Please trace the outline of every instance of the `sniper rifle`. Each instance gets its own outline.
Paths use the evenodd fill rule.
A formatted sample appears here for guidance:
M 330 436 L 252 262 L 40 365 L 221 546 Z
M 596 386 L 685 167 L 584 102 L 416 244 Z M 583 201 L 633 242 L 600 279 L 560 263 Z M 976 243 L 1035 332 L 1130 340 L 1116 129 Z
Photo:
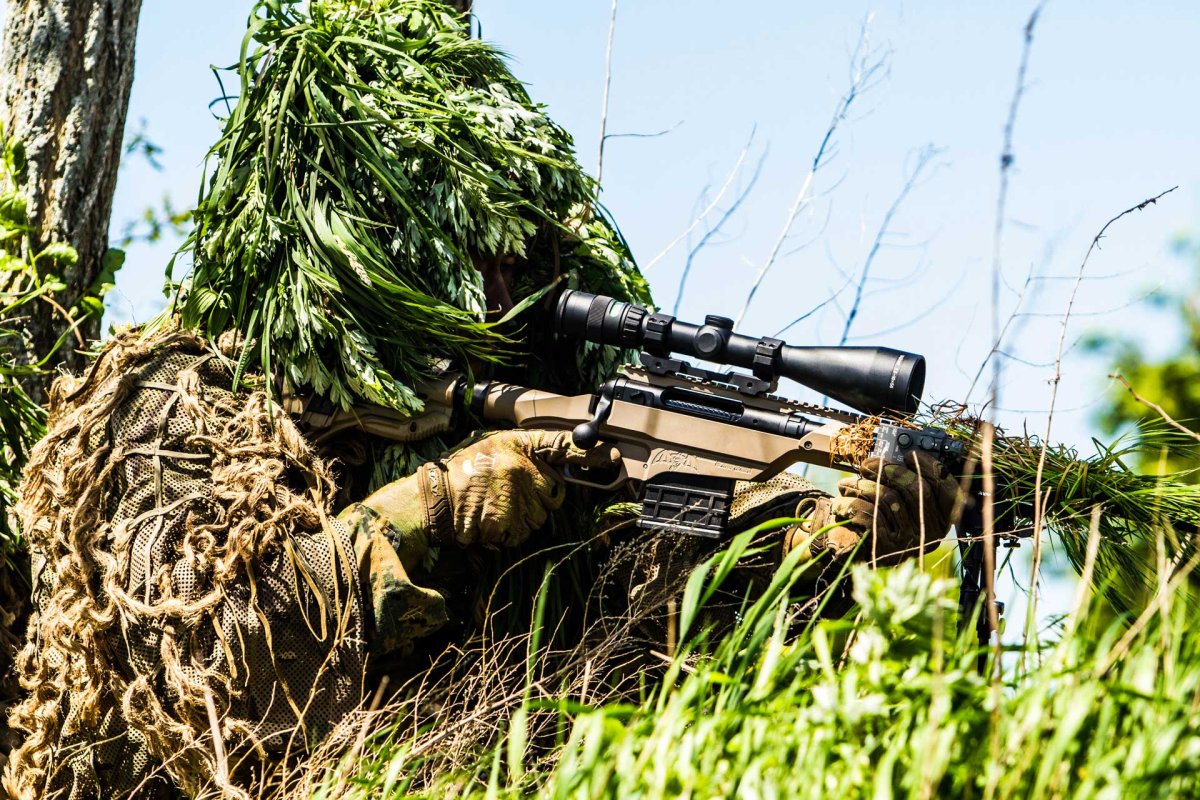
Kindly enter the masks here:
M 736 334 L 732 320 L 709 314 L 701 326 L 605 296 L 567 290 L 558 301 L 554 320 L 559 334 L 639 351 L 639 364 L 626 366 L 592 393 L 570 397 L 515 384 L 482 382 L 469 387 L 463 375 L 446 375 L 420 388 L 427 408 L 421 416 L 400 418 L 386 409 L 333 410 L 320 420 L 310 405 L 303 414 L 324 438 L 352 426 L 402 441 L 417 440 L 450 428 L 456 416 L 467 411 L 489 423 L 505 423 L 528 429 L 570 430 L 576 446 L 588 450 L 603 441 L 621 454 L 617 468 L 605 472 L 568 468 L 564 474 L 569 482 L 610 490 L 632 481 L 642 504 L 637 526 L 711 538 L 726 536 L 735 481 L 765 481 L 797 462 L 850 471 L 856 468 L 835 444 L 847 427 L 872 422 L 869 455 L 900 464 L 911 451 L 929 453 L 956 476 L 970 470 L 967 444 L 939 428 L 912 424 L 924 388 L 925 359 L 920 355 L 883 347 L 796 347 L 776 338 Z M 978 607 L 984 590 L 984 490 L 980 475 L 964 477 L 965 504 L 955 524 L 961 556 L 960 625 L 976 614 L 980 644 L 991 641 L 991 615 Z M 791 400 L 775 394 L 780 378 L 790 378 L 849 407 L 850 411 Z M 1017 503 L 996 504 L 995 532 L 1008 547 L 1018 544 Z M 680 354 L 736 369 L 715 372 L 679 359 Z

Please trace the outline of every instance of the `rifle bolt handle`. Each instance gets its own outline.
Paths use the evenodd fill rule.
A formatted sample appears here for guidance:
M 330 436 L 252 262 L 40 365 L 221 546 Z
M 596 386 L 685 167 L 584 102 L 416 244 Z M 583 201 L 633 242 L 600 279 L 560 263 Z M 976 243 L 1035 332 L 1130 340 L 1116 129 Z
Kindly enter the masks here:
M 572 441 L 575 446 L 584 450 L 589 450 L 597 445 L 599 440 L 599 434 L 598 425 L 595 420 L 592 420 L 579 424 L 572 430 Z
M 598 444 L 600 437 L 600 427 L 607 419 L 612 409 L 612 395 L 604 390 L 600 395 L 592 419 L 577 425 L 572 432 L 572 440 L 575 446 L 584 450 L 589 450 Z

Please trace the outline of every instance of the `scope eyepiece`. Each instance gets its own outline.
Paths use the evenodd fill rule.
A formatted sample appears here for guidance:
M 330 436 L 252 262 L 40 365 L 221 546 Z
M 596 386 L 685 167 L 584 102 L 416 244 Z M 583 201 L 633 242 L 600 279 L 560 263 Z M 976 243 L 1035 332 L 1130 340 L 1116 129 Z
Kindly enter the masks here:
M 608 297 L 568 289 L 561 296 L 557 307 L 556 320 L 558 330 L 570 336 L 598 343 L 627 348 L 642 348 L 641 329 L 644 320 L 650 313 L 647 309 Z
M 709 315 L 701 326 L 610 297 L 567 289 L 559 299 L 555 324 L 560 333 L 601 344 L 640 349 L 660 357 L 678 353 L 753 371 L 756 377 L 769 381 L 785 376 L 866 414 L 912 413 L 917 410 L 924 387 L 925 363 L 923 356 L 889 348 L 871 347 L 799 347 L 771 337 L 753 337 L 735 333 L 731 319 Z

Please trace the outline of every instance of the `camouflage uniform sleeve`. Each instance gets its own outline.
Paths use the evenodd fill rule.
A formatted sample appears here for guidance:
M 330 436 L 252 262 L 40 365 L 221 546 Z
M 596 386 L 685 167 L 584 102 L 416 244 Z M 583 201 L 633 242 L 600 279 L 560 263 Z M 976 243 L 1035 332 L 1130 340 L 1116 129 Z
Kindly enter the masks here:
M 433 555 L 417 512 L 411 524 L 405 524 L 403 516 L 391 513 L 386 517 L 368 505 L 357 503 L 344 510 L 338 517 L 353 541 L 367 613 L 368 652 L 373 660 L 404 655 L 411 652 L 416 641 L 441 629 L 449 621 L 445 598 L 437 591 L 417 585 L 411 576 L 420 574 Z

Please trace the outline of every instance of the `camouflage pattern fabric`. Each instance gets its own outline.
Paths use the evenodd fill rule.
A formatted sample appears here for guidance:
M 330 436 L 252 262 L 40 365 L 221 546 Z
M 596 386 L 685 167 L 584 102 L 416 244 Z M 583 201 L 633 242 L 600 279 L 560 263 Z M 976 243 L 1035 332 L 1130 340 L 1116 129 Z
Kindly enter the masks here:
M 431 463 L 418 473 L 427 507 L 431 510 L 429 528 L 436 535 L 443 527 L 456 546 L 514 547 L 546 522 L 549 513 L 561 507 L 566 496 L 561 469 L 567 466 L 594 467 L 611 466 L 620 455 L 614 448 L 600 446 L 586 451 L 573 446 L 570 431 L 506 430 L 486 434 L 440 461 Z M 447 524 L 442 524 L 438 517 L 441 498 L 435 493 L 436 486 L 443 486 Z
M 213 785 L 228 797 L 246 796 L 268 785 L 270 768 L 287 754 L 303 754 L 361 701 L 366 640 L 360 574 L 378 560 L 379 547 L 354 541 L 363 529 L 350 529 L 328 516 L 333 484 L 329 466 L 312 452 L 291 421 L 258 390 L 233 391 L 231 365 L 194 335 L 170 331 L 144 339 L 133 331 L 116 337 L 83 381 L 59 380 L 51 398 L 50 435 L 35 449 L 21 495 L 20 514 L 33 550 L 36 612 L 18 665 L 23 687 L 31 694 L 15 709 L 10 722 L 27 737 L 6 768 L 5 785 L 14 797 L 77 798 L 168 795 L 173 784 L 191 793 Z
M 351 532 L 359 563 L 360 583 L 369 594 L 366 623 L 370 655 L 377 660 L 407 655 L 420 639 L 442 629 L 449 621 L 446 599 L 438 591 L 414 584 L 414 575 L 419 581 L 423 566 L 432 558 L 427 538 L 419 527 L 403 529 L 395 525 L 373 508 L 361 503 L 352 506 L 339 515 L 339 521 Z
M 846 477 L 838 483 L 838 497 L 809 498 L 796 512 L 809 520 L 788 533 L 784 549 L 805 546 L 812 557 L 825 553 L 839 560 L 848 556 L 884 565 L 893 565 L 920 552 L 930 553 L 938 547 L 948 530 L 959 490 L 958 481 L 935 459 L 923 453 L 912 452 L 904 464 L 885 464 L 878 458 L 867 458 L 860 467 L 860 474 Z M 839 525 L 823 532 L 829 525 Z
M 462 592 L 462 581 L 444 577 L 482 549 L 516 546 L 565 500 L 561 465 L 611 462 L 611 449 L 577 450 L 568 432 L 504 431 L 485 434 L 331 517 L 332 474 L 291 421 L 258 390 L 233 390 L 231 364 L 195 335 L 171 331 L 147 338 L 127 332 L 110 344 L 84 381 L 59 383 L 52 399 L 51 434 L 34 452 L 20 510 L 34 550 L 37 612 L 19 663 L 23 685 L 31 693 L 14 711 L 12 724 L 29 735 L 6 769 L 5 786 L 18 798 L 162 797 L 214 787 L 235 798 L 269 790 L 276 766 L 305 753 L 362 701 L 365 666 L 401 658 L 452 622 L 448 591 Z M 745 583 L 768 579 L 784 552 L 828 523 L 846 521 L 808 544 L 813 555 L 843 556 L 874 530 L 874 554 L 882 560 L 914 553 L 914 537 L 928 530 L 932 547 L 945 529 L 957 487 L 934 463 L 905 466 L 865 464 L 862 477 L 843 480 L 840 497 L 831 499 L 794 475 L 736 487 L 731 527 L 738 531 L 779 516 L 811 516 L 810 524 L 768 535 L 763 557 L 737 568 Z M 640 533 L 612 553 L 599 580 L 623 583 L 621 603 L 656 630 L 660 612 L 714 545 L 688 537 Z

